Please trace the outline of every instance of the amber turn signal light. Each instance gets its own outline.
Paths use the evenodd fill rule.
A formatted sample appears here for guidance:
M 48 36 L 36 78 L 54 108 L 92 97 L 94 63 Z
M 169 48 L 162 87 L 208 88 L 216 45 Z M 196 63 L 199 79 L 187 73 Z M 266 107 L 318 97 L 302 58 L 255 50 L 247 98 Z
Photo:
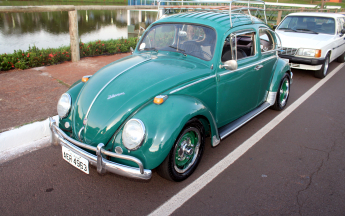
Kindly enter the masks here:
M 84 82 L 84 83 L 88 81 L 91 76 L 92 75 L 87 75 L 89 76 L 83 76 L 82 78 L 82 82 Z
M 321 57 L 321 50 L 315 50 L 315 57 Z
M 160 105 L 161 104 L 165 102 L 168 97 L 167 95 L 159 95 L 155 97 L 153 102 L 156 104 Z

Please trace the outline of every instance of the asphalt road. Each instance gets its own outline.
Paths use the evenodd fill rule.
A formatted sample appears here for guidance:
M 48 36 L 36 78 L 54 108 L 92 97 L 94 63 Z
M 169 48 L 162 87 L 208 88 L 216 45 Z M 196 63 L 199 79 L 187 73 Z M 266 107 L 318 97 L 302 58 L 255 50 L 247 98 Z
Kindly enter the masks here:
M 176 210 L 172 215 L 345 215 L 345 117 L 344 113 L 345 101 L 344 91 L 345 67 L 341 70 L 242 156 L 195 195 Z M 146 215 L 153 211 L 195 180 L 239 146 L 281 112 L 267 110 L 220 143 L 216 148 L 212 148 L 209 141 L 206 144 L 206 151 L 198 168 L 190 178 L 180 184 L 164 180 L 154 172 L 151 181 L 137 181 L 110 174 L 103 176 L 98 175 L 95 168 L 91 168 L 88 176 L 62 160 L 61 147 L 49 147 L 36 151 L 0 165 L 0 215 Z M 311 72 L 294 70 L 294 83 L 293 83 L 288 104 L 290 105 L 320 80 L 313 77 Z M 340 63 L 331 63 L 330 71 L 337 67 Z

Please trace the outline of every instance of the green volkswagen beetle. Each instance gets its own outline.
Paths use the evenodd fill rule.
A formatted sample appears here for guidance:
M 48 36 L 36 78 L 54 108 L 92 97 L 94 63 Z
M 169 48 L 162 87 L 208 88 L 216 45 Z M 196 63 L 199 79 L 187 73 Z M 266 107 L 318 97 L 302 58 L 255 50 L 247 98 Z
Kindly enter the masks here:
M 205 140 L 210 138 L 212 146 L 217 146 L 220 141 L 250 120 L 268 108 L 282 110 L 286 106 L 289 96 L 292 74 L 288 63 L 277 55 L 279 40 L 273 31 L 262 21 L 254 17 L 242 14 L 231 14 L 232 22 L 228 13 L 214 12 L 189 12 L 172 15 L 154 22 L 144 33 L 134 50 L 132 55 L 107 65 L 92 76 L 85 76 L 60 97 L 57 107 L 59 118 L 59 124 L 50 119 L 52 134 L 51 143 L 62 146 L 62 158 L 82 171 L 88 174 L 90 165 L 96 166 L 99 174 L 110 172 L 127 177 L 147 180 L 151 178 L 152 169 L 156 169 L 158 174 L 169 180 L 182 181 L 189 177 L 197 168 L 205 149 Z

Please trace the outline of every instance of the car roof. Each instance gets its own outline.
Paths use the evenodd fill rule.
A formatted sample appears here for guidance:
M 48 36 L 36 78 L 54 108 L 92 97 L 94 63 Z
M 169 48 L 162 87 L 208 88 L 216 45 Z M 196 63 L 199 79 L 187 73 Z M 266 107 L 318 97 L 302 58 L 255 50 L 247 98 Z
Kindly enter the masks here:
M 292 13 L 287 16 L 308 16 L 325 17 L 330 17 L 334 18 L 339 17 L 345 17 L 341 14 L 333 13 L 327 13 L 311 12 L 299 12 L 295 13 Z
M 230 18 L 228 13 L 224 13 L 209 11 L 208 12 L 204 11 L 191 11 L 193 12 L 188 12 L 171 15 L 161 19 L 155 23 L 170 22 L 174 22 L 193 23 L 198 24 L 207 25 L 219 30 L 226 30 L 230 29 Z M 232 19 L 233 27 L 242 25 L 246 25 L 256 23 L 260 23 L 264 24 L 264 22 L 257 18 L 252 16 L 252 20 L 248 15 L 238 13 L 234 13 L 231 15 Z

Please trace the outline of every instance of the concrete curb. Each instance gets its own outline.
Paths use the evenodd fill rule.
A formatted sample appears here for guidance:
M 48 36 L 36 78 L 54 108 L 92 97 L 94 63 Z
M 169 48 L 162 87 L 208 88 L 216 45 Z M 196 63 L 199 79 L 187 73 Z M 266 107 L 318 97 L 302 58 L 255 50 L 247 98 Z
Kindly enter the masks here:
M 44 147 L 49 145 L 50 134 L 51 134 L 49 127 L 49 120 L 47 119 L 40 122 L 36 122 L 31 124 L 25 125 L 16 129 L 0 133 L 0 162 L 4 162 Z M 58 124 L 59 120 L 57 115 L 53 117 Z

